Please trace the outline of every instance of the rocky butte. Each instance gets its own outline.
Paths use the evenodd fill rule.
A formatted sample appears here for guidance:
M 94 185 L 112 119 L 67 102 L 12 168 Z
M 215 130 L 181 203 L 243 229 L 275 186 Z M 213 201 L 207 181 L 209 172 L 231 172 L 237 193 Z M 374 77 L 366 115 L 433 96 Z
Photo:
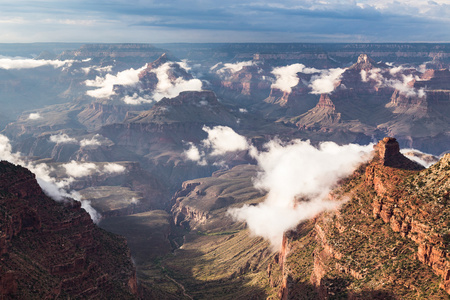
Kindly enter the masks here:
M 311 221 L 302 223 L 295 229 L 285 234 L 283 246 L 274 263 L 270 265 L 268 271 L 272 286 L 279 286 L 278 296 L 283 299 L 295 299 L 299 295 L 306 295 L 304 299 L 448 299 L 450 292 L 450 234 L 449 230 L 450 154 L 444 155 L 439 162 L 426 169 L 403 156 L 399 151 L 399 145 L 395 138 L 386 137 L 375 146 L 375 155 L 372 161 L 361 166 L 348 178 L 342 181 L 339 187 L 330 194 L 330 198 L 345 201 L 338 210 L 321 214 Z
M 0 167 L 0 299 L 52 299 L 56 298 L 111 299 L 134 299 L 137 295 L 137 286 L 136 275 L 126 243 L 124 239 L 99 228 L 94 224 L 85 210 L 81 208 L 80 203 L 69 199 L 59 203 L 46 196 L 42 191 L 32 173 L 24 168 L 2 161 Z

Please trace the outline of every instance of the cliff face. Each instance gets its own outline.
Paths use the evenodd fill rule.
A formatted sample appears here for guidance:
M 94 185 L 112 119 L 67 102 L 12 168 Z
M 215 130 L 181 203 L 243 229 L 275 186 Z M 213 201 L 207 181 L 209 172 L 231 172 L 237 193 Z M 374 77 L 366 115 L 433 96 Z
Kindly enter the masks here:
M 35 298 L 115 298 L 132 299 L 137 293 L 137 285 L 135 271 L 124 239 L 104 231 L 95 226 L 87 213 L 80 207 L 80 203 L 69 200 L 63 203 L 57 203 L 44 194 L 37 183 L 32 173 L 25 169 L 6 162 L 0 162 L 0 251 L 1 297 L 26 299 Z
M 360 167 L 353 175 L 342 181 L 340 186 L 330 194 L 330 198 L 345 202 L 337 211 L 322 214 L 313 221 L 313 229 L 305 230 L 312 225 L 302 224 L 294 231 L 286 234 L 278 265 L 282 272 L 279 288 L 283 299 L 294 299 L 299 288 L 317 293 L 315 297 L 322 299 L 346 298 L 353 299 L 446 299 L 450 293 L 449 210 L 448 204 L 450 188 L 450 154 L 445 155 L 438 163 L 426 169 L 409 160 L 399 153 L 399 145 L 394 138 L 385 138 L 376 145 L 374 159 L 369 163 Z M 299 265 L 303 265 L 308 272 L 300 272 Z M 315 241 L 311 240 L 310 235 L 315 236 Z M 295 248 L 302 244 L 304 248 Z M 309 251 L 312 255 L 308 260 Z

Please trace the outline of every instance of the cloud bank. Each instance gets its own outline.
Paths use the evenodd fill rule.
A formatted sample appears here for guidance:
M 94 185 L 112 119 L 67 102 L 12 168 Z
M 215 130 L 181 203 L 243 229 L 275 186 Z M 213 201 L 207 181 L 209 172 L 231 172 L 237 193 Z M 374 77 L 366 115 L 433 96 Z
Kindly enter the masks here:
M 74 138 L 72 138 L 67 135 L 68 134 L 62 133 L 61 134 L 53 135 L 50 136 L 49 139 L 52 142 L 58 144 L 76 144 L 79 142 Z
M 208 159 L 223 155 L 228 152 L 243 151 L 248 150 L 250 146 L 246 138 L 236 133 L 232 128 L 225 126 L 216 126 L 212 128 L 205 126 L 202 129 L 208 134 L 207 138 L 201 141 L 200 145 L 197 146 L 190 142 L 186 144 L 190 147 L 182 153 L 184 157 L 189 160 L 195 161 L 202 166 L 207 165 L 207 161 Z M 215 165 L 225 167 L 225 165 L 218 162 L 214 162 Z
M 227 152 L 231 152 L 245 150 L 249 149 L 249 145 L 246 138 L 236 133 L 232 128 L 225 126 L 217 126 L 210 128 L 204 125 L 203 130 L 208 133 L 208 138 L 202 141 L 202 143 L 205 147 L 213 149 L 210 155 L 214 156 L 221 155 L 225 154 Z
M 245 61 L 234 63 L 225 63 L 222 68 L 219 69 L 215 72 L 220 75 L 229 74 L 233 74 L 238 72 L 242 70 L 244 67 L 251 66 L 255 65 L 255 62 L 251 60 L 249 61 Z M 218 64 L 211 68 L 211 70 L 216 69 L 218 66 Z
M 71 60 L 64 61 L 56 60 L 38 60 L 26 58 L 17 57 L 13 58 L 14 57 L 8 57 L 0 56 L 0 69 L 10 70 L 13 69 L 29 69 L 36 68 L 44 66 L 50 66 L 56 69 L 64 66 L 68 66 L 72 65 L 73 61 Z
M 94 87 L 97 89 L 90 90 L 85 93 L 91 97 L 98 98 L 105 98 L 110 96 L 115 93 L 113 89 L 114 85 L 135 86 L 139 81 L 139 73 L 144 70 L 146 66 L 141 67 L 143 68 L 135 69 L 132 68 L 124 71 L 119 72 L 115 75 L 107 74 L 103 77 L 97 76 L 95 80 L 86 80 L 85 85 L 89 87 Z
M 251 232 L 270 240 L 274 249 L 278 250 L 281 245 L 284 232 L 295 227 L 299 222 L 306 220 L 323 211 L 337 207 L 340 203 L 327 200 L 327 195 L 340 179 L 351 174 L 357 165 L 369 159 L 373 149 L 372 145 L 362 146 L 353 144 L 341 146 L 331 142 L 321 143 L 318 148 L 311 145 L 309 141 L 295 140 L 289 143 L 283 143 L 279 141 L 272 141 L 267 144 L 265 151 L 259 152 L 254 148 L 251 150 L 252 156 L 256 159 L 261 170 L 254 182 L 256 188 L 267 191 L 267 197 L 265 201 L 256 206 L 245 206 L 228 210 L 235 220 L 246 222 Z
M 400 150 L 401 153 L 409 159 L 418 163 L 426 168 L 430 167 L 430 166 L 439 161 L 439 158 L 431 154 L 426 153 L 419 151 L 421 150 L 405 148 Z
M 311 93 L 314 94 L 330 93 L 334 91 L 342 75 L 345 71 L 345 69 L 335 68 L 336 69 L 322 70 L 320 75 L 314 75 L 311 80 L 309 87 L 312 89 Z
M 71 162 L 61 165 L 65 170 L 66 174 L 73 178 L 79 178 L 88 176 L 96 174 L 100 175 L 103 174 L 123 173 L 125 171 L 125 167 L 121 165 L 114 163 L 109 163 L 100 168 L 97 164 L 88 162 L 80 162 L 72 160 Z
M 153 100 L 159 101 L 165 97 L 172 98 L 178 96 L 181 92 L 186 91 L 198 91 L 202 90 L 202 82 L 198 79 L 194 79 L 186 80 L 181 77 L 179 77 L 173 80 L 169 77 L 169 72 L 172 67 L 174 63 L 170 62 L 167 62 L 156 69 L 151 71 L 157 75 L 158 82 L 152 96 Z M 187 71 L 189 68 L 186 62 L 176 63 L 182 68 Z
M 271 88 L 275 88 L 280 90 L 284 92 L 291 93 L 291 88 L 295 86 L 299 83 L 299 79 L 297 73 L 311 74 L 321 72 L 314 68 L 309 68 L 305 67 L 305 65 L 297 63 L 298 64 L 294 64 L 286 66 L 274 68 L 271 73 L 276 76 L 276 82 L 272 84 Z
M 411 74 L 401 74 L 402 71 L 410 71 L 401 66 L 389 68 L 389 71 L 383 74 L 381 68 L 375 68 L 368 71 L 362 70 L 360 73 L 362 82 L 367 82 L 372 81 L 376 83 L 376 87 L 392 88 L 398 90 L 402 94 L 408 97 L 425 97 L 425 91 L 423 88 L 419 89 L 414 88 L 413 84 L 414 80 L 420 80 L 420 78 Z M 387 74 L 390 78 L 386 78 Z

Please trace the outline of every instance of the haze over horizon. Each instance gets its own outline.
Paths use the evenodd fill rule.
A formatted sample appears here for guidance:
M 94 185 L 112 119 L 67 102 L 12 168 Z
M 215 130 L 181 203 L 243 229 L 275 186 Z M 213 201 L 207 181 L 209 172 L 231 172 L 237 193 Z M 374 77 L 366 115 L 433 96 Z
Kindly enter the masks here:
M 341 0 L 335 1 L 303 0 L 299 1 L 289 0 L 274 2 L 264 0 L 223 2 L 192 0 L 188 1 L 174 0 L 169 2 L 112 0 L 108 1 L 90 1 L 21 0 L 13 2 L 1 1 L 2 9 L 0 16 L 0 41 L 4 43 L 57 42 L 102 42 L 106 43 L 137 42 L 143 43 L 198 42 L 448 42 L 450 38 L 450 0 L 408 0 L 400 2 L 392 0 Z

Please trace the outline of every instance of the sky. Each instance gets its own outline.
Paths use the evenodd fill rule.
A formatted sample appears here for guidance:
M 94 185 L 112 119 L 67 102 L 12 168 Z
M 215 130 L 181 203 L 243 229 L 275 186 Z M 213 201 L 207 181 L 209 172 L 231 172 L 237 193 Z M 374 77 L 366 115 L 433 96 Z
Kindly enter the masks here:
M 0 0 L 0 43 L 25 42 L 138 42 L 143 43 L 194 42 L 450 42 L 450 0 L 267 0 L 229 0 L 225 1 L 209 0 L 95 0 L 19 0 L 11 1 Z

